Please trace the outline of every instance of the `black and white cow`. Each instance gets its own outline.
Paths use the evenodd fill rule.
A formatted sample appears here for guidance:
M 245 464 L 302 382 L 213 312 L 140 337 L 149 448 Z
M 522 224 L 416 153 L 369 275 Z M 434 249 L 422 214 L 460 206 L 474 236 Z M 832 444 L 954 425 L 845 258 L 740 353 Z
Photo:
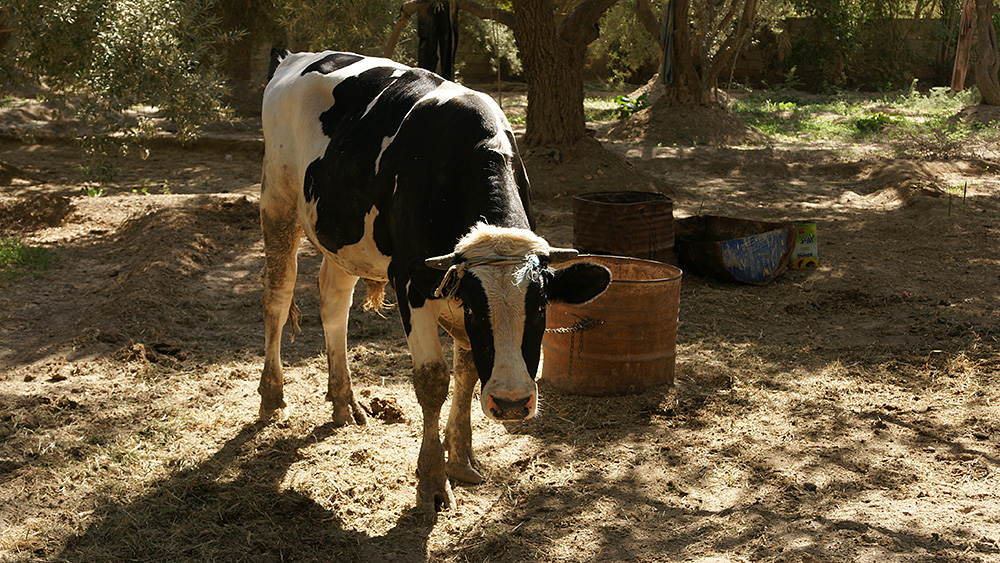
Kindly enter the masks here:
M 527 178 L 507 119 L 490 97 L 445 80 L 435 74 L 386 60 L 347 53 L 289 53 L 277 68 L 264 93 L 262 114 L 265 145 L 260 208 L 266 258 L 264 305 L 267 350 L 260 385 L 262 420 L 285 416 L 280 348 L 282 328 L 295 313 L 293 298 L 297 249 L 303 233 L 323 254 L 319 285 L 329 367 L 327 399 L 332 402 L 335 424 L 367 421 L 352 392 L 346 355 L 348 316 L 356 281 L 362 277 L 368 286 L 367 306 L 379 307 L 386 282 L 394 288 L 414 365 L 413 382 L 423 413 L 423 439 L 418 460 L 417 505 L 426 510 L 455 506 L 447 476 L 466 482 L 481 482 L 471 447 L 470 404 L 477 373 L 482 386 L 481 403 L 487 418 L 518 421 L 535 415 L 537 404 L 536 375 L 548 301 L 583 303 L 602 293 L 610 281 L 610 272 L 600 265 L 579 262 L 557 270 L 550 265 L 576 255 L 575 251 L 555 249 L 534 233 Z M 443 443 L 439 434 L 439 414 L 448 393 L 450 379 L 437 330 L 439 324 L 454 337 L 455 392 Z

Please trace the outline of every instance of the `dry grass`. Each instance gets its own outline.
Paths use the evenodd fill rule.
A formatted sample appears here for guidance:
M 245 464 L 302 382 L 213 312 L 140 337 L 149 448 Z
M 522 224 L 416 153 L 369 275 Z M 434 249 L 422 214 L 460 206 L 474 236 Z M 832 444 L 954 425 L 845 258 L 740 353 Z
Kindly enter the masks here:
M 682 287 L 676 385 L 629 397 L 593 398 L 559 395 L 541 381 L 541 414 L 527 423 L 498 425 L 473 412 L 474 442 L 487 482 L 457 489 L 458 510 L 431 518 L 412 512 L 421 417 L 408 378 L 410 363 L 397 319 L 352 312 L 350 350 L 356 392 L 379 412 L 366 427 L 333 428 L 324 398 L 326 364 L 317 313 L 315 252 L 303 250 L 297 295 L 303 332 L 285 348 L 292 417 L 275 425 L 257 424 L 257 379 L 261 370 L 260 246 L 254 211 L 257 153 L 224 160 L 227 148 L 159 154 L 151 162 L 128 161 L 104 198 L 85 197 L 69 163 L 80 156 L 73 147 L 3 145 L 0 156 L 42 181 L 8 194 L 20 200 L 47 191 L 69 199 L 75 211 L 52 225 L 23 221 L 25 241 L 57 247 L 59 262 L 42 276 L 0 283 L 0 561 L 434 561 L 459 562 L 580 561 L 988 561 L 1000 558 L 1000 445 L 997 260 L 1000 237 L 998 182 L 974 162 L 918 163 L 921 170 L 952 183 L 970 180 L 969 205 L 948 212 L 945 199 L 910 191 L 883 205 L 869 196 L 894 187 L 871 173 L 887 163 L 852 162 L 811 147 L 751 152 L 707 147 L 647 151 L 630 159 L 674 190 L 677 213 L 720 212 L 762 219 L 813 218 L 821 223 L 821 268 L 812 272 L 788 272 L 765 287 L 734 286 L 686 275 Z M 557 244 L 568 244 L 569 197 L 539 199 L 540 230 Z M 552 165 L 537 157 L 538 176 L 568 185 L 592 172 L 587 150 Z M 169 175 L 175 195 L 132 196 L 126 188 L 144 178 L 156 185 Z

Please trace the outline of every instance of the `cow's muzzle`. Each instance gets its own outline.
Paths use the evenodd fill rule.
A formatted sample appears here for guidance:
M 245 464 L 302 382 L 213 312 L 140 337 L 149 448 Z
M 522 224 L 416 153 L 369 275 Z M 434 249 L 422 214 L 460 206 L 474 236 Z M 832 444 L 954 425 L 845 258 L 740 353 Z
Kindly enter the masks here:
M 490 396 L 488 405 L 491 413 L 496 420 L 523 420 L 528 417 L 531 411 L 531 402 L 534 396 L 528 396 L 520 399 L 512 400 L 508 400 L 493 396 Z

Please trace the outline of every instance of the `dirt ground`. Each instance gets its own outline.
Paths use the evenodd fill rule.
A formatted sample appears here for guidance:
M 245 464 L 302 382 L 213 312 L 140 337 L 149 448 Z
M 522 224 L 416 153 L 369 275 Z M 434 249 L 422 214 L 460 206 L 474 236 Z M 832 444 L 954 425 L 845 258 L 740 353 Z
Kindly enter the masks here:
M 261 143 L 254 133 L 212 137 L 189 147 L 157 142 L 145 161 L 135 154 L 100 163 L 50 129 L 22 140 L 9 132 L 0 142 L 0 230 L 54 251 L 56 264 L 44 272 L 0 281 L 0 561 L 475 561 L 787 561 L 1000 561 L 1000 181 L 997 155 L 981 149 L 950 159 L 894 160 L 883 147 L 828 143 L 674 146 L 638 126 L 571 149 L 537 148 L 525 157 L 536 191 L 539 231 L 557 245 L 572 244 L 571 194 L 600 189 L 658 189 L 673 197 L 675 218 L 701 213 L 818 224 L 820 264 L 816 270 L 786 272 L 767 286 L 734 285 L 685 274 L 682 285 L 675 385 L 627 397 L 591 398 L 557 394 L 540 379 L 541 414 L 527 423 L 495 424 L 473 409 L 474 442 L 487 482 L 456 488 L 457 509 L 429 519 L 413 512 L 421 417 L 407 376 L 411 365 L 398 319 L 353 311 L 349 333 L 355 389 L 374 414 L 366 427 L 333 428 L 324 395 L 326 370 L 316 288 L 318 254 L 304 244 L 297 290 L 302 332 L 284 344 L 292 416 L 285 422 L 263 426 L 256 421 L 263 342 L 261 299 L 262 247 L 257 217 Z

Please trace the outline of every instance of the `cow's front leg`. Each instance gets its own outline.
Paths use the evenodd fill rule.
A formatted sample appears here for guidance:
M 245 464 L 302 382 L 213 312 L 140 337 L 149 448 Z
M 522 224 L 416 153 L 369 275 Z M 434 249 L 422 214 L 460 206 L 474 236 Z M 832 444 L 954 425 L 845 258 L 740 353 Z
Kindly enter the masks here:
M 446 467 L 447 475 L 459 481 L 479 485 L 483 480 L 482 475 L 475 469 L 478 465 L 472 448 L 471 403 L 474 388 L 478 378 L 471 351 L 462 349 L 456 342 L 454 349 L 454 389 L 448 422 L 445 433 L 445 445 L 448 455 Z
M 329 374 L 326 398 L 333 406 L 333 421 L 336 426 L 344 426 L 353 420 L 360 425 L 366 424 L 366 416 L 353 395 L 347 358 L 347 331 L 349 314 L 353 299 L 354 286 L 359 278 L 346 273 L 324 256 L 321 268 L 319 280 L 322 322 L 324 330 L 327 352 Z
M 455 499 L 448 480 L 445 468 L 444 449 L 440 440 L 439 425 L 440 412 L 448 393 L 449 381 L 449 371 L 445 362 L 437 332 L 437 311 L 433 302 L 426 302 L 424 307 L 411 310 L 409 332 L 407 336 L 414 366 L 413 383 L 417 399 L 422 409 L 423 419 L 423 434 L 417 466 L 418 483 L 417 488 L 417 508 L 427 512 L 450 509 L 455 507 Z
M 261 221 L 265 250 L 264 292 L 262 300 L 265 325 L 265 360 L 258 391 L 262 397 L 258 416 L 263 421 L 285 417 L 287 405 L 283 397 L 283 373 L 280 354 L 282 330 L 291 313 L 293 324 L 293 332 L 296 328 L 293 294 L 297 269 L 297 252 L 301 237 L 301 230 L 292 207 L 283 206 L 262 196 L 261 207 Z

